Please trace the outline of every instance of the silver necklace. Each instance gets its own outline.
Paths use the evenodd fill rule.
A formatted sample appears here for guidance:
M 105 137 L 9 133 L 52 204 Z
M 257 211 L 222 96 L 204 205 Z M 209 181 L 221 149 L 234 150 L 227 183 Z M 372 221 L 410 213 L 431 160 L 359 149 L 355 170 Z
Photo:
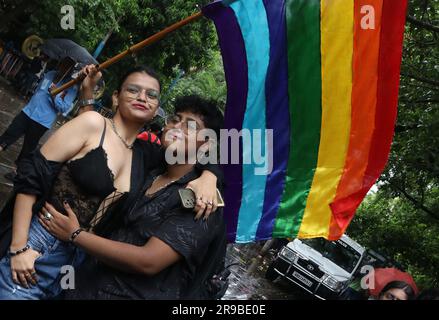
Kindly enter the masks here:
M 158 189 L 153 193 L 147 193 L 147 195 L 151 195 L 155 194 L 161 190 L 167 187 L 178 180 L 178 179 L 174 180 L 173 180 L 167 183 L 163 186 Z M 154 183 L 155 182 L 159 179 L 158 178 L 162 176 L 162 175 L 163 174 L 159 175 L 154 179 L 152 185 L 151 183 L 151 188 Z
M 127 143 L 124 138 L 122 138 L 120 134 L 119 134 L 117 130 L 114 122 L 113 119 L 110 119 L 110 121 L 112 125 L 113 130 L 120 140 L 122 141 L 126 148 L 131 149 L 133 148 L 134 143 L 130 144 Z

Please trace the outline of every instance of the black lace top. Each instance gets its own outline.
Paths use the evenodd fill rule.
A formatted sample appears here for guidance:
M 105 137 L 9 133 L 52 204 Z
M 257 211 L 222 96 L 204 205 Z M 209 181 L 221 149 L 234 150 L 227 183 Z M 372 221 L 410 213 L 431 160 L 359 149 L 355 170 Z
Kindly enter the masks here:
M 83 157 L 63 164 L 58 175 L 54 181 L 52 192 L 48 200 L 57 210 L 65 214 L 62 203 L 63 201 L 67 201 L 77 216 L 80 224 L 84 228 L 89 228 L 97 222 L 97 218 L 102 216 L 103 212 L 107 206 L 106 203 L 110 203 L 118 197 L 121 193 L 116 191 L 114 184 L 114 176 L 108 166 L 106 153 L 102 146 L 104 141 L 106 126 L 105 124 L 100 143 L 98 147 L 90 151 Z M 103 200 L 105 203 L 99 208 Z
M 33 163 L 22 166 L 19 170 L 19 176 L 17 180 L 16 187 L 20 188 L 20 181 L 22 185 L 29 185 L 29 180 L 42 174 L 46 174 L 53 175 L 54 171 L 58 173 L 53 177 L 53 183 L 50 191 L 45 198 L 59 211 L 66 215 L 62 202 L 67 201 L 77 216 L 81 226 L 88 229 L 97 223 L 97 217 L 101 217 L 107 206 L 121 195 L 114 186 L 114 177 L 108 166 L 106 153 L 102 146 L 104 141 L 106 129 L 106 121 L 104 128 L 98 147 L 90 151 L 83 157 L 63 164 L 56 162 L 46 160 L 40 151 L 36 151 L 33 157 Z M 27 175 L 27 179 L 23 179 L 23 175 Z M 41 181 L 35 181 L 35 183 L 41 183 Z

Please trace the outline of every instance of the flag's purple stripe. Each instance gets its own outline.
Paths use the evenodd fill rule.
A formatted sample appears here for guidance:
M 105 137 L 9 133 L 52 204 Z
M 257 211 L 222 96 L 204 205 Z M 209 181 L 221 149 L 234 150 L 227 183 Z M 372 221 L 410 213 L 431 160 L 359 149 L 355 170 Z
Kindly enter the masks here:
M 240 28 L 233 10 L 231 8 L 223 6 L 221 2 L 215 2 L 203 8 L 203 14 L 214 21 L 217 30 L 219 42 L 221 49 L 227 85 L 227 98 L 224 128 L 229 129 L 234 128 L 240 131 L 242 127 L 243 120 L 246 107 L 248 87 L 248 70 L 244 42 Z M 229 160 L 230 160 L 231 151 L 235 152 L 239 152 L 240 158 L 239 164 L 228 164 L 223 167 L 226 186 L 224 194 L 226 206 L 224 214 L 227 222 L 227 232 L 229 241 L 234 242 L 236 237 L 238 215 L 241 204 L 242 194 L 242 139 L 240 139 L 240 150 L 228 150 Z
M 264 203 L 263 212 L 257 231 L 256 240 L 265 240 L 271 238 L 275 220 L 282 196 L 284 188 L 289 152 L 290 134 L 290 121 L 288 93 L 288 71 L 287 48 L 285 4 L 285 0 L 263 0 L 267 14 L 270 36 L 270 60 L 266 82 L 266 101 L 267 105 L 266 114 L 266 127 L 273 130 L 273 147 L 272 151 L 273 159 L 273 171 L 267 178 Z

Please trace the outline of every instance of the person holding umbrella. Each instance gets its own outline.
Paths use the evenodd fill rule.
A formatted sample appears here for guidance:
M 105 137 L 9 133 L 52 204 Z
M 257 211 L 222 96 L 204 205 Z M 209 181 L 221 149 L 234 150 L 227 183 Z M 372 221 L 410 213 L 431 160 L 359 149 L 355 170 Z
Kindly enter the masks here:
M 84 66 L 88 64 L 98 64 L 95 58 L 83 47 L 68 39 L 48 39 L 40 48 L 42 54 L 54 60 L 59 62 L 57 71 L 49 71 L 45 73 L 38 87 L 28 103 L 20 113 L 16 116 L 8 127 L 0 137 L 0 151 L 4 151 L 21 137 L 24 136 L 23 146 L 15 162 L 16 166 L 21 159 L 30 154 L 37 146 L 44 133 L 52 127 L 59 112 L 65 116 L 72 110 L 73 105 L 78 93 L 78 86 L 74 86 L 64 92 L 52 97 L 49 92 L 52 88 L 57 87 L 71 80 L 71 76 L 76 66 Z M 5 177 L 9 180 L 13 180 L 17 172 L 13 172 L 6 173 Z M 84 100 L 81 104 L 86 105 L 91 104 Z
M 4 151 L 21 137 L 24 136 L 23 146 L 15 162 L 16 166 L 22 158 L 30 154 L 37 146 L 44 133 L 52 127 L 56 119 L 58 113 L 66 114 L 72 107 L 78 92 L 78 87 L 75 86 L 53 98 L 51 96 L 49 90 L 53 87 L 64 83 L 70 79 L 69 75 L 74 66 L 70 59 L 65 59 L 60 64 L 58 71 L 50 71 L 45 74 L 34 94 L 28 103 L 18 114 L 0 137 L 0 151 Z M 8 180 L 13 180 L 16 174 L 15 172 L 10 172 L 5 175 Z

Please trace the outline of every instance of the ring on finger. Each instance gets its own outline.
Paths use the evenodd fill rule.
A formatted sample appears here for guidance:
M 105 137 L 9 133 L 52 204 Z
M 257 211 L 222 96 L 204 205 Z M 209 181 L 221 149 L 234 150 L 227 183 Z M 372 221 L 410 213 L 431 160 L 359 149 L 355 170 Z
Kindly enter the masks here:
M 50 221 L 52 218 L 53 217 L 52 214 L 51 214 L 46 210 L 44 213 L 44 219 L 48 221 Z

